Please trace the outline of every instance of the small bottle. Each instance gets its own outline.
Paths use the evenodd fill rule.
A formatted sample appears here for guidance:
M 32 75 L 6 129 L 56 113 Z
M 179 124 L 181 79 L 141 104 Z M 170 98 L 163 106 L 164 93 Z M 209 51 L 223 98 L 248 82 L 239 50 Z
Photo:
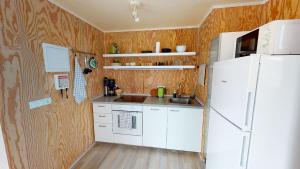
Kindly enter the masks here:
M 160 53 L 160 42 L 156 42 L 156 50 L 155 48 L 156 53 Z
M 176 98 L 177 96 L 177 91 L 175 89 L 173 92 L 173 98 Z

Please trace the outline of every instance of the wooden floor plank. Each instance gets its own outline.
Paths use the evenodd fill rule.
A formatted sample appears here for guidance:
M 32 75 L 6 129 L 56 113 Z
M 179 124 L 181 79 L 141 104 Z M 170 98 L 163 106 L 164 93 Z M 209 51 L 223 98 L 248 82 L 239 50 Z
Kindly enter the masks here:
M 184 152 L 178 151 L 160 149 L 141 147 L 124 145 L 104 143 L 96 143 L 87 154 L 75 164 L 71 169 L 204 169 L 203 165 L 197 153 Z

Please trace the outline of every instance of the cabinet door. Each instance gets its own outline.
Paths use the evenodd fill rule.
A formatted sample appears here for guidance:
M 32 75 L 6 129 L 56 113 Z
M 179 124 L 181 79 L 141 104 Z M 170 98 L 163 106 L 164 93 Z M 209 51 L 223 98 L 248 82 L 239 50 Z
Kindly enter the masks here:
M 167 108 L 163 107 L 152 107 L 144 106 L 143 111 L 143 145 L 145 146 L 161 148 L 166 148 L 166 144 L 167 124 Z
M 202 129 L 202 121 L 203 109 L 181 108 L 168 108 L 168 114 L 167 137 L 167 148 L 170 149 L 181 150 L 185 151 L 200 152 L 201 147 Z
M 113 142 L 114 138 L 113 137 L 112 128 L 112 124 L 108 124 L 94 123 L 95 139 L 96 141 L 105 142 Z

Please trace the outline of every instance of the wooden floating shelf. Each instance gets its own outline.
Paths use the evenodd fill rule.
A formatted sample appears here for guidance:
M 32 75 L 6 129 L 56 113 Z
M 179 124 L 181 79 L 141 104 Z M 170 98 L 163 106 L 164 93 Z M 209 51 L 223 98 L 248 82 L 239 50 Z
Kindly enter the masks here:
M 193 65 L 179 65 L 177 66 L 106 66 L 102 67 L 105 69 L 122 70 L 178 70 L 189 69 L 193 69 L 196 67 Z
M 137 53 L 121 54 L 103 54 L 103 57 L 147 57 L 164 56 L 195 56 L 196 54 L 196 52 L 174 52 L 170 53 Z

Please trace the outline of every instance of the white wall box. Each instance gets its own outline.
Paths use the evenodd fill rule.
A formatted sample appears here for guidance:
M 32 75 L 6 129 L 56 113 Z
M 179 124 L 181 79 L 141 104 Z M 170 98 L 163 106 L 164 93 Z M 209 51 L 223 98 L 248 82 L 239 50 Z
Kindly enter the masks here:
M 168 108 L 168 113 L 167 136 L 167 149 L 181 150 L 185 151 L 200 152 L 201 148 L 202 129 L 203 109 L 183 108 Z
M 68 48 L 63 47 L 55 45 L 44 43 L 42 43 L 43 53 L 46 72 L 70 72 L 70 67 L 69 52 Z
M 166 144 L 167 124 L 167 108 L 165 107 L 143 106 L 143 144 L 144 146 L 162 148 L 166 148 Z

